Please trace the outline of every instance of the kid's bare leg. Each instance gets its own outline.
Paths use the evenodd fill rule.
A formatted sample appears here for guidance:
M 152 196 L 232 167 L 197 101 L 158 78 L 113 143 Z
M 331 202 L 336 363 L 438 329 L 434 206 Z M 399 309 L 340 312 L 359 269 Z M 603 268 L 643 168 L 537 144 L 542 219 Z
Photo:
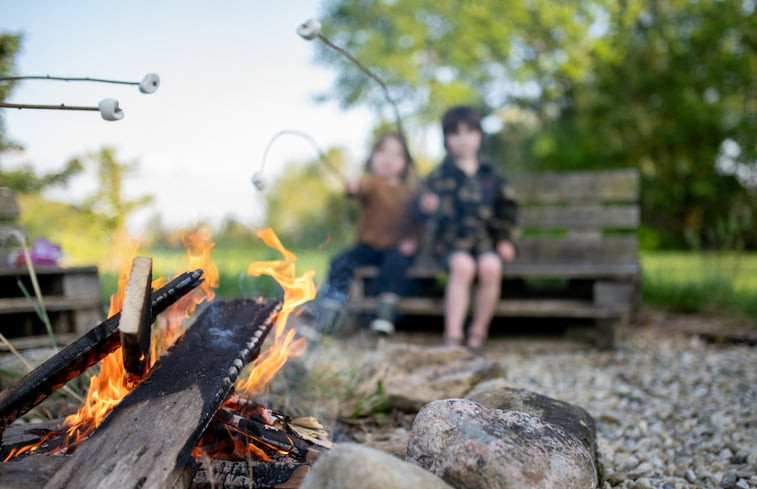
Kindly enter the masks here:
M 475 277 L 476 267 L 474 259 L 465 252 L 456 252 L 449 257 L 449 267 L 450 273 L 445 292 L 445 341 L 462 343 L 463 335 L 463 326 L 470 300 L 470 288 Z
M 477 264 L 479 285 L 476 293 L 474 314 L 469 333 L 468 345 L 473 348 L 481 348 L 487 336 L 489 328 L 500 293 L 502 266 L 499 256 L 494 253 L 486 253 L 479 256 Z

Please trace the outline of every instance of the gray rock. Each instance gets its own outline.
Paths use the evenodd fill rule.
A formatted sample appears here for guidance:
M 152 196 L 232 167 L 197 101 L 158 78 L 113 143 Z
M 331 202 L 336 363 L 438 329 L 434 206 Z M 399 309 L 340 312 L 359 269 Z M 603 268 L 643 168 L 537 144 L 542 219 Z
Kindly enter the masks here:
M 417 415 L 410 435 L 407 453 L 407 460 L 436 474 L 455 487 L 468 489 L 489 488 L 493 489 L 530 488 L 595 488 L 598 482 L 592 454 L 585 445 L 561 427 L 547 423 L 528 413 L 490 409 L 478 403 L 463 399 L 448 399 L 429 403 Z
M 449 485 L 436 476 L 416 466 L 401 460 L 382 451 L 355 444 L 342 444 L 320 456 L 300 485 L 300 489 L 417 489 L 451 489 Z
M 560 426 L 581 441 L 593 455 L 596 450 L 596 423 L 590 414 L 580 407 L 526 390 L 507 387 L 497 387 L 490 389 L 484 389 L 478 386 L 465 397 L 493 409 L 521 411 L 533 415 L 545 422 Z

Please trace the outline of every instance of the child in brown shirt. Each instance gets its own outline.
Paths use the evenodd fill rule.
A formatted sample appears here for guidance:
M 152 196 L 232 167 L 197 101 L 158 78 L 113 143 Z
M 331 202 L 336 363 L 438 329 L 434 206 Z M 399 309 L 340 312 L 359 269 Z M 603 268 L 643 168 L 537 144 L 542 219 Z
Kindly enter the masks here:
M 366 166 L 366 173 L 358 182 L 348 182 L 346 190 L 349 196 L 360 199 L 361 212 L 357 226 L 356 244 L 336 257 L 331 263 L 327 281 L 320 291 L 324 297 L 320 321 L 320 329 L 326 333 L 337 329 L 343 315 L 348 297 L 349 284 L 357 267 L 371 265 L 380 267 L 377 279 L 379 299 L 376 317 L 371 324 L 371 329 L 381 334 L 391 334 L 394 330 L 394 307 L 405 286 L 405 272 L 411 262 L 417 246 L 417 241 L 411 237 L 412 224 L 410 210 L 415 190 L 408 180 L 412 162 L 405 140 L 397 133 L 385 133 L 378 138 L 373 147 Z

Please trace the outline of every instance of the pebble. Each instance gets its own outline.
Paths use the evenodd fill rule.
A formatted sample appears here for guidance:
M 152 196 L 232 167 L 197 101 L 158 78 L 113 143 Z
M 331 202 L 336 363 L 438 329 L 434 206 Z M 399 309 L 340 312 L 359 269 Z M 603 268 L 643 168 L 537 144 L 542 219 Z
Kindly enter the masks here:
M 599 459 L 605 479 L 603 489 L 649 488 L 682 489 L 710 487 L 757 489 L 757 347 L 745 345 L 714 345 L 703 342 L 697 336 L 681 334 L 661 334 L 659 330 L 629 332 L 614 351 L 583 350 L 573 351 L 489 351 L 487 357 L 495 358 L 507 374 L 507 381 L 516 386 L 580 406 L 587 410 L 596 420 Z

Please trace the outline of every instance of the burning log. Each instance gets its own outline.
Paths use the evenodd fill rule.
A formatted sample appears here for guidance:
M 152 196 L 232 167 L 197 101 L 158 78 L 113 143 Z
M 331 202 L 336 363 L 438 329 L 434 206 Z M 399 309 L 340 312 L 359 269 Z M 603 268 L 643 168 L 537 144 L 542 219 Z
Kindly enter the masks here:
M 261 416 L 257 415 L 247 416 L 241 415 L 227 407 L 223 407 L 215 413 L 208 435 L 215 439 L 216 443 L 224 438 L 223 434 L 239 434 L 243 439 L 242 446 L 247 446 L 251 441 L 265 452 L 262 456 L 266 458 L 274 454 L 285 455 L 291 460 L 298 462 L 311 462 L 325 448 L 330 448 L 331 444 L 323 427 L 317 423 L 324 435 L 319 438 L 310 436 L 310 441 L 300 435 L 292 418 L 277 414 L 259 405 L 259 409 L 267 411 L 272 416 Z M 204 447 L 207 453 L 209 447 Z M 310 426 L 316 426 L 311 422 Z M 311 420 L 314 418 L 305 418 Z
M 152 276 L 152 259 L 145 257 L 135 257 L 132 263 L 129 281 L 126 286 L 124 302 L 119 323 L 119 328 L 124 368 L 129 382 L 134 383 L 145 376 L 150 360 L 150 343 L 151 325 L 153 321 L 150 299 Z
M 125 397 L 85 442 L 81 444 L 45 487 L 49 489 L 69 487 L 84 488 L 117 487 L 171 487 L 187 478 L 187 466 L 192 459 L 191 452 L 223 401 L 228 396 L 241 369 L 259 355 L 261 347 L 281 306 L 278 300 L 264 303 L 247 300 L 211 303 L 196 321 L 156 363 L 142 382 Z
M 97 363 L 118 348 L 120 341 L 117 333 L 121 314 L 118 313 L 102 322 L 74 342 L 70 344 L 4 391 L 0 392 L 0 434 L 16 419 L 41 402 L 58 389 Z M 202 282 L 202 270 L 199 269 L 181 274 L 164 286 L 152 293 L 151 297 L 153 318 L 158 315 Z
M 254 461 L 237 462 L 222 460 L 203 460 L 191 484 L 191 489 L 265 489 L 269 488 L 286 489 L 295 489 L 299 487 L 304 477 L 309 470 L 309 466 L 305 465 L 289 463 L 269 463 Z

